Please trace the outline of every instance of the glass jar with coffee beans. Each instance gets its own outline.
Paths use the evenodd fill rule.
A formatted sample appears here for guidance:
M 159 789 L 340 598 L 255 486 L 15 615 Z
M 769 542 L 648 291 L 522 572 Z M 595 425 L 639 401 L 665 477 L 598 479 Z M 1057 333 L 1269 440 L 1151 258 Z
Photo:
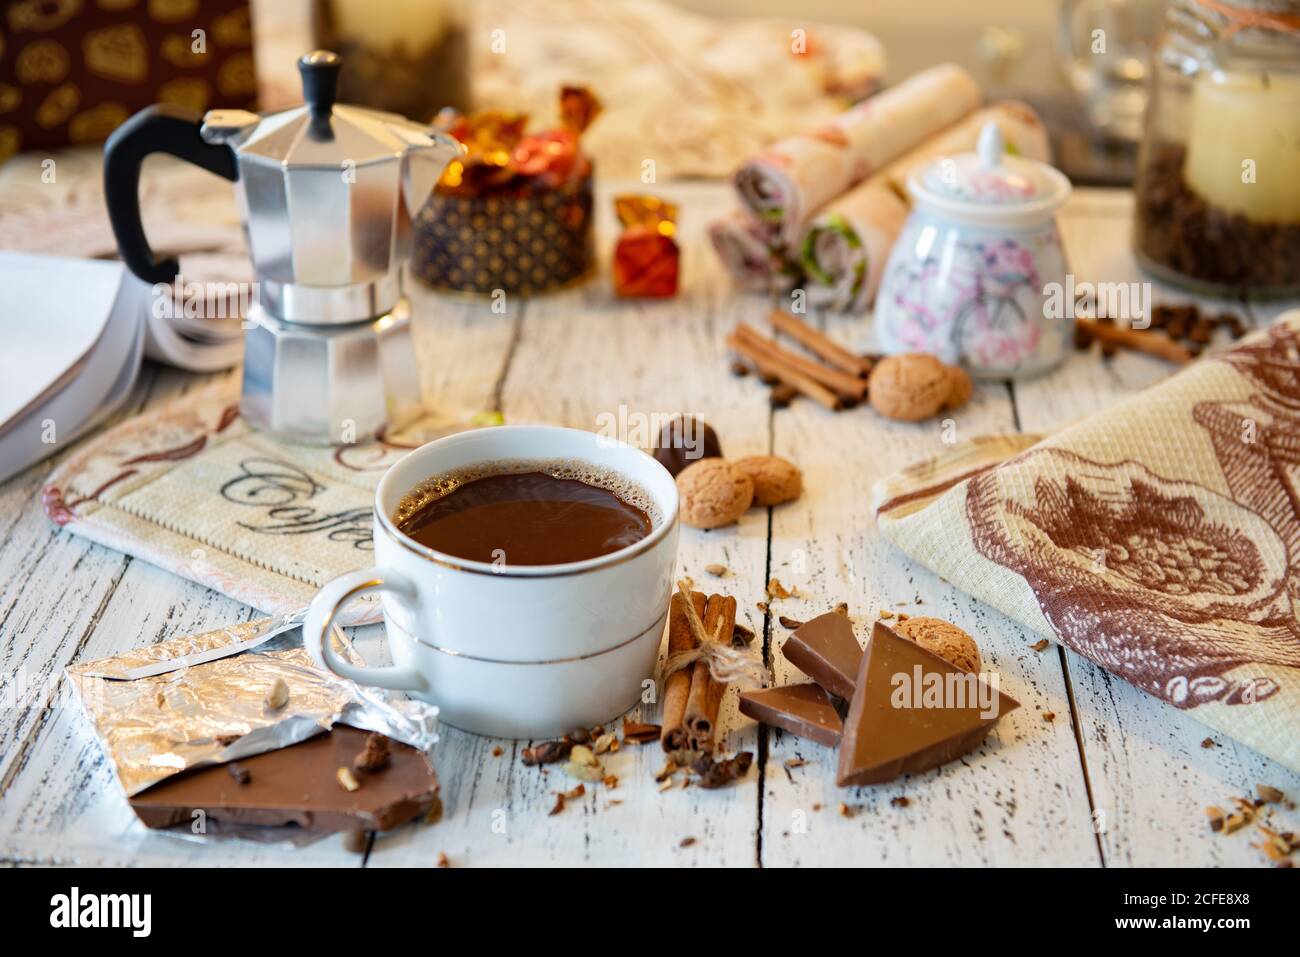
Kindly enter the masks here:
M 1300 0 L 1172 0 L 1155 50 L 1145 135 L 1136 179 L 1135 250 L 1141 264 L 1158 277 L 1208 294 L 1235 295 L 1248 288 L 1255 295 L 1282 297 L 1300 294 Z

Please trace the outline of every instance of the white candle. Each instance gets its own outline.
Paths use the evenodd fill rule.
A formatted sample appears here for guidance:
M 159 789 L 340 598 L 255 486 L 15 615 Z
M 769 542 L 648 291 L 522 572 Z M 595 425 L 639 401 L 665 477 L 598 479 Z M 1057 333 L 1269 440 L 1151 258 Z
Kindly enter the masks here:
M 1189 185 L 1215 208 L 1241 214 L 1258 223 L 1300 223 L 1300 76 L 1281 73 L 1216 71 L 1200 76 L 1193 86 L 1184 177 Z

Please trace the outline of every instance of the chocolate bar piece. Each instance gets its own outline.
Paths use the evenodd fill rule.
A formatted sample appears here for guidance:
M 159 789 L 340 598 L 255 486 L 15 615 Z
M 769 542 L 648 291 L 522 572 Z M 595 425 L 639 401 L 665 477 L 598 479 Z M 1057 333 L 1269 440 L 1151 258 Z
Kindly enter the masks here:
M 795 685 L 742 692 L 740 696 L 739 709 L 741 713 L 763 723 L 780 728 L 794 735 L 829 746 L 835 746 L 840 738 L 842 722 L 824 690 L 814 682 Z
M 1018 702 L 911 641 L 877 621 L 857 675 L 856 688 L 841 737 L 837 783 L 842 786 L 882 783 L 906 773 L 919 773 L 955 759 L 979 746 L 999 717 L 1019 706 Z
M 796 629 L 786 641 L 782 649 L 785 658 L 812 678 L 830 693 L 846 699 L 852 698 L 863 651 L 854 636 L 852 624 L 847 617 L 835 612 L 830 612 L 813 619 Z
M 337 724 L 332 730 L 295 745 L 239 760 L 237 775 L 226 765 L 208 766 L 171 777 L 132 797 L 130 802 L 138 817 L 149 827 L 161 828 L 193 820 L 196 809 L 214 821 L 262 825 L 298 824 L 313 831 L 388 830 L 426 813 L 436 798 L 440 786 L 426 753 L 389 739 L 389 760 L 375 771 L 356 771 L 354 761 L 365 751 L 369 732 Z M 350 774 L 359 787 L 349 791 L 339 779 Z

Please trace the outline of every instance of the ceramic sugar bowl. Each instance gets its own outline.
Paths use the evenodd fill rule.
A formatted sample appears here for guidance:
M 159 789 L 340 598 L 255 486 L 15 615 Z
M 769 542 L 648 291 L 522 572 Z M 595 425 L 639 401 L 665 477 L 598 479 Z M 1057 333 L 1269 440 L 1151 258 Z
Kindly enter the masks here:
M 999 128 L 991 123 L 981 131 L 976 153 L 942 159 L 913 173 L 907 184 L 915 204 L 887 263 L 875 311 L 877 345 L 886 353 L 928 352 L 951 364 L 961 363 L 973 376 L 987 378 L 1025 377 L 1044 372 L 1064 359 L 1073 344 L 1073 311 L 1047 307 L 1050 299 L 1058 304 L 1068 271 L 1054 214 L 1070 193 L 1069 179 L 1049 165 L 1006 154 Z

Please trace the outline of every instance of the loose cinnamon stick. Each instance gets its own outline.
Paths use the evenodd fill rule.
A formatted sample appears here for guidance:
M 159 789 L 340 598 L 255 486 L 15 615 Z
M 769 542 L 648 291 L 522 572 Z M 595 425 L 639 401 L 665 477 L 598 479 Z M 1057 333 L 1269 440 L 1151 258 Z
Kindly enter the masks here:
M 845 400 L 860 402 L 866 397 L 868 386 L 865 380 L 828 366 L 786 349 L 773 340 L 763 336 L 744 322 L 737 324 L 734 334 L 771 358 L 777 358 L 830 389 Z
M 768 318 L 773 327 L 790 336 L 830 364 L 847 373 L 864 379 L 868 377 L 873 366 L 869 360 L 856 355 L 789 313 L 774 309 Z
M 1108 323 L 1102 323 L 1082 318 L 1076 318 L 1076 326 L 1099 342 L 1112 344 L 1119 347 L 1141 352 L 1181 365 L 1191 362 L 1194 357 L 1191 352 L 1163 333 L 1140 330 Z
M 686 710 L 694 664 L 668 675 L 664 681 L 661 744 L 666 753 L 688 748 L 689 742 L 685 721 Z M 686 613 L 682 591 L 675 591 L 671 599 L 668 630 L 668 655 L 690 650 L 696 645 Z M 691 598 L 697 615 L 703 619 L 706 609 L 706 594 L 692 591 Z
M 685 721 L 691 750 L 712 753 L 720 703 L 727 686 L 713 678 L 706 660 L 693 663 L 685 715 Z M 713 594 L 708 600 L 703 622 L 705 634 L 712 639 L 725 640 L 734 630 L 737 607 L 736 598 Z
M 748 341 L 732 333 L 727 338 L 728 346 L 752 362 L 761 373 L 789 386 L 833 411 L 841 409 L 843 404 L 839 396 L 823 385 L 778 359 L 773 358 L 755 347 Z

